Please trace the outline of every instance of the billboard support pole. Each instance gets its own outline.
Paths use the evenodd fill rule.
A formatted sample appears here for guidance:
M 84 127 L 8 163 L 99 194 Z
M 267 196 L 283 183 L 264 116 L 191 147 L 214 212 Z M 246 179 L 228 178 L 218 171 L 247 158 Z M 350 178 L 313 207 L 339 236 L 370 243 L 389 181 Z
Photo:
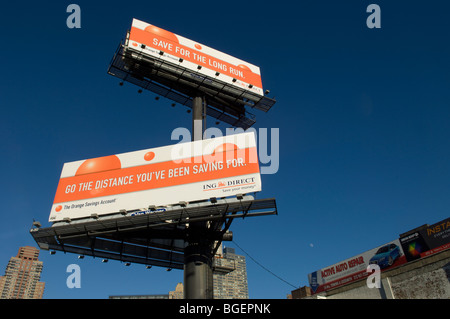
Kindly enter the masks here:
M 213 299 L 213 283 L 212 262 L 213 258 L 212 253 L 212 248 L 213 242 L 208 234 L 207 222 L 197 222 L 189 224 L 187 231 L 187 245 L 185 249 L 184 260 L 184 283 L 185 299 Z M 193 123 L 192 132 L 193 130 L 192 139 L 194 141 L 202 140 L 203 130 L 203 98 L 199 96 L 193 98 L 192 105 L 192 121 Z

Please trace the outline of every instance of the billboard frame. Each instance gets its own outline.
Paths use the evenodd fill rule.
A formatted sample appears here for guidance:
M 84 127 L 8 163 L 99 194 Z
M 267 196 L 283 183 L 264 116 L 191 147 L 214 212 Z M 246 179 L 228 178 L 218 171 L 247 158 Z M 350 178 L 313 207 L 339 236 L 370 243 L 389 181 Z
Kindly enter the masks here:
M 70 221 L 57 222 L 48 228 L 33 227 L 30 232 L 40 249 L 73 253 L 85 256 L 110 259 L 150 266 L 157 266 L 183 270 L 185 254 L 186 239 L 189 235 L 189 224 L 208 221 L 210 225 L 205 238 L 216 243 L 212 252 L 213 256 L 223 240 L 230 240 L 232 236 L 228 229 L 235 218 L 243 218 L 278 214 L 275 199 L 271 198 L 256 200 L 250 195 L 239 197 L 235 197 L 174 206 L 165 211 L 152 207 L 146 212 L 139 213 L 134 211 L 110 216 L 93 216 L 89 218 Z

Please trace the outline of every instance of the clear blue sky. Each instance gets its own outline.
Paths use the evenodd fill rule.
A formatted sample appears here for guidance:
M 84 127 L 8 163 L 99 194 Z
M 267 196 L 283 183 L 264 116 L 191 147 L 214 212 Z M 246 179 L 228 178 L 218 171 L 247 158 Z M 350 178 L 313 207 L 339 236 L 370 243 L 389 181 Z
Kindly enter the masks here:
M 118 79 L 106 74 L 108 65 L 119 43 L 129 28 L 133 17 L 166 29 L 261 67 L 263 87 L 270 90 L 278 103 L 266 114 L 255 110 L 257 121 L 255 128 L 280 128 L 280 162 L 277 174 L 262 176 L 263 190 L 257 198 L 276 197 L 280 215 L 236 220 L 232 225 L 235 241 L 265 267 L 296 286 L 307 285 L 307 274 L 395 239 L 401 233 L 426 223 L 433 224 L 449 216 L 450 196 L 450 40 L 449 4 L 445 1 L 280 1 L 174 2 L 124 1 L 32 1 L 3 3 L 0 10 L 1 62 L 0 92 L 1 180 L 0 185 L 2 228 L 0 235 L 0 276 L 11 258 L 22 245 L 37 246 L 29 233 L 33 218 L 50 227 L 47 222 L 63 163 L 78 160 L 173 144 L 170 138 L 173 128 L 192 126 L 190 117 L 183 106 L 172 108 L 168 100 L 155 101 L 152 92 L 137 93 L 137 87 L 127 84 L 120 88 Z M 110 295 L 167 293 L 183 280 L 183 272 L 132 265 L 128 267 L 114 260 L 106 264 L 89 257 L 79 261 L 75 255 L 42 251 L 39 258 L 45 262 L 41 280 L 47 283 L 44 298 L 106 298 Z M 284 298 L 293 288 L 270 274 L 247 257 L 249 298 Z M 66 8 L 71 2 L 81 6 L 81 29 L 68 29 Z M 368 29 L 366 8 L 371 2 L 381 6 L 381 29 Z M 81 289 L 68 289 L 66 267 L 73 263 L 81 265 Z

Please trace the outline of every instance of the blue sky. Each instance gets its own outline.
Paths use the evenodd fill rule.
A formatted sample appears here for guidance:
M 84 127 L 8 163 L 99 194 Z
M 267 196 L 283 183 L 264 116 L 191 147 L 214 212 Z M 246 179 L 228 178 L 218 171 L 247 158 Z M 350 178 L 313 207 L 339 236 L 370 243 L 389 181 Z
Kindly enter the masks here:
M 254 110 L 257 120 L 254 128 L 279 128 L 279 171 L 262 177 L 263 190 L 257 198 L 276 197 L 279 215 L 236 220 L 231 227 L 236 243 L 274 273 L 297 286 L 307 285 L 307 274 L 395 239 L 401 233 L 426 223 L 432 224 L 448 217 L 450 182 L 450 79 L 449 4 L 443 1 L 283 1 L 269 2 L 231 1 L 223 2 L 195 1 L 195 7 L 179 0 L 171 2 L 125 1 L 12 2 L 2 5 L 0 16 L 2 75 L 0 79 L 1 211 L 3 229 L 0 233 L 0 272 L 2 276 L 10 256 L 15 256 L 20 245 L 36 245 L 29 232 L 34 217 L 46 226 L 63 163 L 173 144 L 170 138 L 173 128 L 191 126 L 190 116 L 182 106 L 170 107 L 171 101 L 161 99 L 156 102 L 151 92 L 137 93 L 138 88 L 129 84 L 119 87 L 119 80 L 106 73 L 108 64 L 135 17 L 259 66 L 264 86 L 278 102 L 267 114 Z M 99 259 L 87 258 L 80 260 L 74 255 L 41 251 L 40 259 L 45 262 L 41 280 L 46 282 L 45 298 L 106 298 L 110 295 L 167 293 L 183 280 L 183 272 L 133 265 L 126 267 L 115 260 L 103 265 Z M 293 288 L 270 274 L 247 257 L 249 298 L 284 298 Z M 66 8 L 71 2 L 81 6 L 81 29 L 68 29 Z M 66 267 L 73 263 L 81 265 L 81 289 L 68 289 Z M 368 29 L 366 8 L 372 2 L 381 7 L 381 29 Z

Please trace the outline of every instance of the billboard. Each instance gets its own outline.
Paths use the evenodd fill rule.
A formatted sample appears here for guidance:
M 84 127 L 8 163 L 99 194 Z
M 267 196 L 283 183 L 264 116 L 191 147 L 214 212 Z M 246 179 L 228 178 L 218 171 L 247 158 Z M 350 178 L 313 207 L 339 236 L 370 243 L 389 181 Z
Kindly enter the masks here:
M 405 235 L 400 237 L 400 241 L 402 245 L 407 260 L 411 261 L 437 253 L 450 248 L 450 217 L 444 220 L 430 226 L 429 225 L 422 227 L 416 231 L 410 232 Z
M 133 19 L 131 29 L 126 43 L 125 44 L 127 50 L 133 50 L 156 59 L 161 59 L 174 64 L 182 66 L 198 74 L 219 80 L 236 87 L 256 93 L 258 95 L 263 96 L 262 82 L 259 67 L 256 66 L 204 45 L 137 19 Z
M 381 271 L 394 268 L 408 262 L 435 254 L 450 248 L 450 217 L 430 226 L 426 225 L 410 231 L 399 236 L 401 238 L 346 260 L 333 265 L 308 274 L 309 283 L 313 293 L 317 293 L 339 287 L 347 284 L 367 277 L 369 274 L 366 269 L 371 264 L 375 264 L 379 265 Z
M 405 263 L 406 261 L 399 239 L 365 252 L 343 261 L 309 274 L 308 277 L 309 283 L 313 293 L 317 293 L 329 290 L 366 278 L 369 274 L 367 271 L 367 267 L 371 264 L 377 264 L 380 268 L 381 271 L 393 268 Z
M 254 132 L 251 132 L 174 145 L 71 162 L 64 164 L 49 218 L 51 222 L 63 220 L 89 217 L 93 214 L 102 215 L 125 211 L 146 209 L 150 206 L 161 206 L 199 200 L 243 194 L 262 190 Z

